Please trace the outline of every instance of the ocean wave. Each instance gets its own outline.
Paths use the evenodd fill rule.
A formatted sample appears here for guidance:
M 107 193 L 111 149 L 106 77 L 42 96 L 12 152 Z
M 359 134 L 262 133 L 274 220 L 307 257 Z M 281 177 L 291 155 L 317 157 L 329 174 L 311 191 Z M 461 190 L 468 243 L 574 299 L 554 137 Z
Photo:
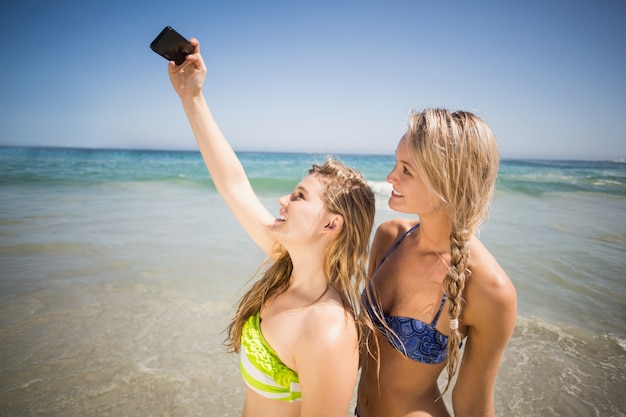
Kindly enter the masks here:
M 620 389 L 626 381 L 623 369 L 625 362 L 624 338 L 613 335 L 598 335 L 585 329 L 557 323 L 534 317 L 518 317 L 516 328 L 505 352 L 498 376 L 496 395 L 500 408 L 512 411 L 509 415 L 575 415 L 570 412 L 575 409 L 579 415 L 624 415 L 618 410 L 623 410 L 624 399 Z M 545 389 L 537 390 L 541 386 Z
M 547 193 L 591 192 L 613 195 L 626 196 L 626 171 L 623 163 L 610 161 L 548 161 L 506 160 L 501 164 L 498 176 L 497 188 L 501 191 L 509 191 L 534 196 L 540 196 Z
M 368 183 L 375 195 L 382 196 L 386 197 L 390 195 L 392 189 L 392 185 L 385 181 L 368 181 Z

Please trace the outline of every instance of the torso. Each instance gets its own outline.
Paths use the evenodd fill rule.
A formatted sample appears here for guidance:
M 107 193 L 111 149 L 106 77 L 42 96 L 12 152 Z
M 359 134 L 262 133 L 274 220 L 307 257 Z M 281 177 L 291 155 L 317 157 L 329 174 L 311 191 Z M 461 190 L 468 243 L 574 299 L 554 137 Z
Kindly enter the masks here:
M 374 297 L 372 290 L 366 299 L 366 310 L 376 326 L 392 346 L 409 358 L 415 361 L 428 364 L 438 364 L 444 361 L 447 356 L 446 350 L 448 341 L 448 337 L 440 332 L 436 327 L 448 295 L 444 292 L 435 315 L 433 319 L 427 322 L 407 316 L 397 316 L 386 314 Z M 416 224 L 401 235 L 387 252 L 374 271 L 374 277 L 385 262 L 402 243 L 406 237 L 418 232 L 419 224 Z
M 462 297 L 462 309 L 459 319 L 459 330 L 464 336 L 464 352 L 457 374 L 458 378 L 450 389 L 455 391 L 455 398 L 464 409 L 457 412 L 470 412 L 467 407 L 478 406 L 493 410 L 493 385 L 501 356 L 515 324 L 516 300 L 515 289 L 504 271 L 489 252 L 476 237 L 471 237 L 468 265 L 470 276 L 466 279 Z M 436 381 L 446 366 L 446 361 L 436 364 L 427 364 L 410 359 L 391 345 L 381 332 L 377 330 L 368 337 L 371 348 L 375 349 L 371 342 L 376 339 L 380 347 L 380 364 L 368 354 L 364 356 L 357 403 L 360 417 L 449 417 Z M 429 323 L 435 316 L 441 301 L 444 281 L 450 261 L 449 254 L 420 252 L 419 233 L 410 233 L 372 276 L 372 282 L 378 292 L 382 309 L 386 316 L 403 316 Z M 415 224 L 414 220 L 398 219 L 387 222 L 380 226 L 373 243 L 370 264 L 378 265 L 394 242 Z M 443 335 L 449 335 L 448 301 L 446 302 L 435 328 Z
M 405 222 L 394 224 L 397 228 L 376 248 L 378 252 L 372 254 L 379 266 L 372 277 L 372 281 L 379 295 L 382 309 L 386 317 L 402 317 L 429 325 L 437 317 L 436 324 L 430 333 L 442 336 L 447 340 L 449 319 L 446 302 L 441 312 L 439 311 L 444 293 L 442 284 L 446 275 L 449 256 L 430 253 L 420 253 L 417 247 L 419 227 L 402 238 L 416 223 Z M 417 355 L 413 358 L 392 345 L 383 333 L 376 331 L 381 357 L 380 375 L 377 379 L 377 363 L 369 356 L 363 365 L 359 393 L 359 412 L 361 417 L 384 416 L 407 416 L 411 411 L 420 409 L 425 412 L 424 416 L 448 416 L 442 400 L 435 402 L 440 394 L 437 384 L 437 379 L 447 361 L 437 359 L 437 355 Z M 398 240 L 402 240 L 384 262 L 380 263 Z M 421 414 L 409 414 L 416 417 Z M 433 360 L 428 363 L 429 356 Z
M 311 299 L 310 295 L 300 296 L 297 290 L 290 289 L 270 301 L 259 313 L 258 332 L 263 341 L 263 355 L 273 356 L 273 362 L 284 368 L 277 377 L 273 371 L 269 371 L 282 387 L 277 390 L 281 392 L 282 400 L 254 389 L 250 384 L 246 381 L 246 399 L 243 412 L 243 417 L 253 417 L 271 415 L 277 417 L 295 417 L 300 416 L 301 404 L 301 396 L 298 384 L 298 369 L 294 355 L 294 347 L 301 336 L 303 329 L 311 329 L 311 323 L 319 323 L 316 315 L 326 315 L 330 314 L 338 321 L 343 321 L 346 317 L 345 311 L 336 292 L 331 289 L 318 300 Z M 244 347 L 242 343 L 242 353 Z

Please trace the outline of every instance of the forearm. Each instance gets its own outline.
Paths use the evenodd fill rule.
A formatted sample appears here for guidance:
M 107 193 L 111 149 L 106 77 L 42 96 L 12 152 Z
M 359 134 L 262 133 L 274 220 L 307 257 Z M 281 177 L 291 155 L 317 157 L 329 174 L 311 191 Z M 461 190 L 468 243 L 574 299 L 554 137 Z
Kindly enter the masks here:
M 244 169 L 234 151 L 225 138 L 214 119 L 208 106 L 202 94 L 190 97 L 182 98 L 182 103 L 202 156 L 218 191 L 228 202 L 230 192 L 243 185 L 250 186 Z
M 206 71 L 199 49 L 199 43 L 193 37 L 190 41 L 196 48 L 196 52 L 187 56 L 185 61 L 182 65 L 176 66 L 173 61 L 168 64 L 168 71 L 173 88 L 179 96 L 206 166 L 218 191 L 249 235 L 265 252 L 269 252 L 275 243 L 273 239 L 267 231 L 267 226 L 273 224 L 275 218 L 267 210 L 254 192 L 243 167 L 234 151 L 222 133 L 212 115 L 202 93 L 202 88 Z

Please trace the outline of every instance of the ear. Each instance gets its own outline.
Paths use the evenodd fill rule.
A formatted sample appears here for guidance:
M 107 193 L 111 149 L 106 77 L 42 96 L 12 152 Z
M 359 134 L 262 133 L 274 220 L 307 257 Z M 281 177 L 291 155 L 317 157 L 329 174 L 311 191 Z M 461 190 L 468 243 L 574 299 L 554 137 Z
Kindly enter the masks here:
M 324 232 L 337 232 L 341 231 L 342 228 L 344 223 L 344 219 L 342 215 L 338 214 L 332 214 L 329 218 L 326 225 L 324 227 Z

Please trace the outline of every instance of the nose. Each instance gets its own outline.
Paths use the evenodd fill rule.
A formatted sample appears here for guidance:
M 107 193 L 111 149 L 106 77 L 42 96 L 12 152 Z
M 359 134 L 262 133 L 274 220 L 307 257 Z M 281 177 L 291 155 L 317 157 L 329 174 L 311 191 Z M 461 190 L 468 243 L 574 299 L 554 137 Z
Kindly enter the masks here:
M 386 181 L 392 185 L 396 183 L 396 175 L 395 175 L 397 167 L 397 163 L 386 177 Z
M 289 195 L 285 195 L 278 198 L 278 202 L 280 206 L 284 208 L 288 206 L 289 202 Z

